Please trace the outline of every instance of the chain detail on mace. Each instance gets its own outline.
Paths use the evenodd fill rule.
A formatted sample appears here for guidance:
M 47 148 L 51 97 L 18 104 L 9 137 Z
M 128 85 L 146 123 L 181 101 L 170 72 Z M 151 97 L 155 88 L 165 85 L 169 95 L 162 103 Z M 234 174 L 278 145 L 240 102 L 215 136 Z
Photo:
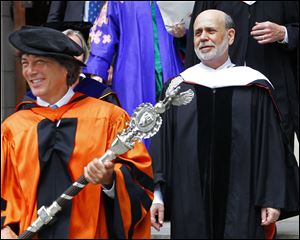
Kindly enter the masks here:
M 179 85 L 184 81 L 180 76 L 173 79 L 167 88 L 164 99 L 153 106 L 151 103 L 142 103 L 136 108 L 126 128 L 116 136 L 110 147 L 98 161 L 110 161 L 133 148 L 136 142 L 154 136 L 160 129 L 162 122 L 161 114 L 168 110 L 171 104 L 177 106 L 185 105 L 191 102 L 194 96 L 193 90 L 189 90 L 179 93 L 180 87 Z M 58 212 L 62 210 L 63 206 L 84 188 L 88 183 L 88 182 L 83 175 L 75 182 L 62 194 L 48 207 L 42 206 L 38 211 L 38 217 L 19 237 L 19 239 L 31 239 L 42 227 L 50 222 L 56 214 Z

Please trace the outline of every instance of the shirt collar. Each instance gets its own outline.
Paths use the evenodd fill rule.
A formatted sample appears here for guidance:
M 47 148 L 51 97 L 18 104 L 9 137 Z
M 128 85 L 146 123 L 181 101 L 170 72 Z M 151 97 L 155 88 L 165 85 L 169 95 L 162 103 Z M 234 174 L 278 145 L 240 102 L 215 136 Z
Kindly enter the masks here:
M 55 103 L 56 106 L 57 104 L 57 107 L 60 107 L 68 103 L 69 101 L 73 96 L 75 94 L 72 88 L 70 87 L 67 92 L 60 100 Z M 43 100 L 39 97 L 37 97 L 37 104 L 40 106 L 48 107 L 50 104 L 47 102 Z
M 245 3 L 249 5 L 251 5 L 255 3 L 257 1 L 242 1 Z
M 200 61 L 199 67 L 206 70 L 212 71 L 219 70 L 232 67 L 236 65 L 232 63 L 230 57 L 228 57 L 228 60 L 227 58 L 226 62 L 216 69 L 214 69 L 210 67 L 207 66 L 201 62 Z

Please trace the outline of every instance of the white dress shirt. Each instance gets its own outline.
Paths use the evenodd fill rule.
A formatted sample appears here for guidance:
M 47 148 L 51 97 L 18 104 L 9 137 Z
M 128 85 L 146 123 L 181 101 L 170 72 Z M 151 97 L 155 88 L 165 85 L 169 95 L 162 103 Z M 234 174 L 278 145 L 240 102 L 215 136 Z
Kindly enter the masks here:
M 52 104 L 53 105 L 57 105 L 55 106 L 60 107 L 68 103 L 71 98 L 73 97 L 74 93 L 73 89 L 70 87 L 65 95 L 58 101 L 54 104 Z M 40 106 L 49 107 L 49 105 L 52 105 L 51 104 L 41 99 L 40 97 L 37 97 L 37 104 Z

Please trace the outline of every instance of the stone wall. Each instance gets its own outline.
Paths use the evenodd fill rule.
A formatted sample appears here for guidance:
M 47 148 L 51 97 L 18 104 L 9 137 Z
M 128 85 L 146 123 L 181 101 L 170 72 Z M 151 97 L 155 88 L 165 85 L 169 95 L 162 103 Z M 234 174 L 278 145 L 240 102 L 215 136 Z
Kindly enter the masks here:
M 9 33 L 13 31 L 12 8 L 12 1 L 1 1 L 1 122 L 14 111 L 16 103 L 15 77 L 15 62 L 14 57 L 13 50 L 7 40 Z

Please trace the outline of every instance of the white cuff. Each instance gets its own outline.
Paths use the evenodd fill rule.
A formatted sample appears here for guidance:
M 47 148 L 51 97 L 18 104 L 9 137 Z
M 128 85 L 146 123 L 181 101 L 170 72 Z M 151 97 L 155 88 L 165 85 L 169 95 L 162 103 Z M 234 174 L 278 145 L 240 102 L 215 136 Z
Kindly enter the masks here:
M 284 44 L 288 43 L 288 35 L 287 28 L 284 26 L 283 25 L 285 32 L 285 36 L 283 40 L 282 41 L 278 41 L 278 43 L 280 43 Z
M 115 181 L 113 181 L 113 184 L 111 188 L 109 189 L 105 188 L 102 184 L 103 191 L 106 195 L 113 199 L 115 198 Z
M 156 185 L 154 191 L 154 199 L 152 203 L 155 204 L 153 203 L 157 203 L 164 204 L 163 199 L 162 193 L 160 187 L 160 185 Z

